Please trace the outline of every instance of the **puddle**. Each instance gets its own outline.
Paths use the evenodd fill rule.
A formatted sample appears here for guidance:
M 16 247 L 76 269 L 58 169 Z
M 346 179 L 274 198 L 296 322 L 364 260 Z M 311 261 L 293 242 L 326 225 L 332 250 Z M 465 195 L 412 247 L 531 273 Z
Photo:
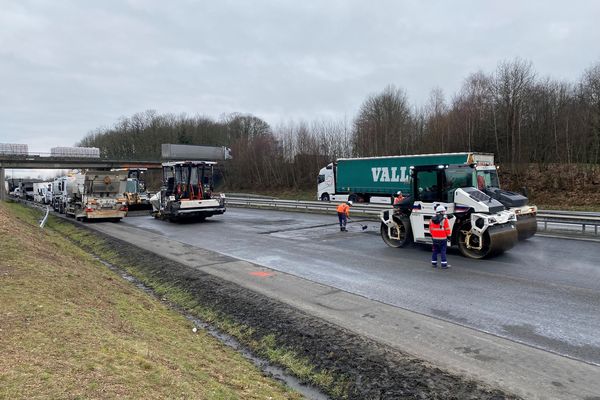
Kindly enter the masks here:
M 330 398 L 319 390 L 311 386 L 307 386 L 294 376 L 287 373 L 284 369 L 272 364 L 266 360 L 256 356 L 246 347 L 233 337 L 227 334 L 222 332 L 213 326 L 190 314 L 183 311 L 179 308 L 172 304 L 167 302 L 166 304 L 177 311 L 194 324 L 195 327 L 203 330 L 224 344 L 233 349 L 250 361 L 267 375 L 284 383 L 289 387 L 300 393 L 306 398 L 312 400 L 329 400 Z M 133 284 L 139 289 L 151 295 L 156 298 L 159 298 L 153 290 L 134 277 L 117 267 L 99 258 L 94 256 L 94 258 L 127 281 Z

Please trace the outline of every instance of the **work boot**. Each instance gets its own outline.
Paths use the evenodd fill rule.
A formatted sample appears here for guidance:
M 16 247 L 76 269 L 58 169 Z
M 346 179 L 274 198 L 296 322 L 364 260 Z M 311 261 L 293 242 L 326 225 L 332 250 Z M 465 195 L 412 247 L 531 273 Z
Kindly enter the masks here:
M 437 268 L 438 264 L 437 266 L 437 262 L 435 263 L 432 262 L 431 264 L 432 268 Z
M 442 263 L 441 269 L 447 269 L 451 267 L 451 265 L 446 263 Z
M 344 232 L 342 231 L 344 231 L 344 227 L 340 227 L 340 231 Z

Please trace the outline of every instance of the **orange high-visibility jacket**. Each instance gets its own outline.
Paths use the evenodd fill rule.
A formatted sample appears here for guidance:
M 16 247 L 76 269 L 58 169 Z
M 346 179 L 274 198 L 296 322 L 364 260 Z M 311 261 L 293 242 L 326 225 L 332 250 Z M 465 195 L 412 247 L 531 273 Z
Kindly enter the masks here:
M 337 212 L 340 213 L 347 214 L 345 215 L 349 216 L 350 206 L 345 203 L 343 203 L 337 206 Z
M 451 231 L 449 227 L 449 223 L 447 218 L 444 218 L 440 224 L 436 224 L 433 220 L 434 219 L 430 220 L 429 228 L 431 235 L 432 239 L 447 239 L 451 235 Z

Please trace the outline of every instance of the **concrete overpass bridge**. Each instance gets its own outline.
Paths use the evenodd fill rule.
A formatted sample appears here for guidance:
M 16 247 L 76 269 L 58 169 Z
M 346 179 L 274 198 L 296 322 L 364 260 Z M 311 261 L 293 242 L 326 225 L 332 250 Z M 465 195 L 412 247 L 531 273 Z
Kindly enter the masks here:
M 5 189 L 5 169 L 83 169 L 106 170 L 121 168 L 128 168 L 132 169 L 136 168 L 161 169 L 161 161 L 143 161 L 121 160 L 113 160 L 98 158 L 57 157 L 46 157 L 34 155 L 0 155 L 0 195 L 0 200 L 5 200 L 7 196 Z

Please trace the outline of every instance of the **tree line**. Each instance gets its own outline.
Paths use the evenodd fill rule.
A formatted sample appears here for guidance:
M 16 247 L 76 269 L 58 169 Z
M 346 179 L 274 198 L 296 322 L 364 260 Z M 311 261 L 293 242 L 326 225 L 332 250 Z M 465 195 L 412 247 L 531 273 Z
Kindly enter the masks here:
M 216 119 L 199 115 L 195 116 L 166 114 L 149 111 L 122 118 L 110 127 L 101 127 L 85 136 L 78 145 L 99 147 L 102 155 L 110 158 L 157 159 L 162 143 L 171 143 L 226 146 L 231 148 L 234 158 L 224 164 L 224 180 L 227 187 L 236 189 L 279 188 L 313 189 L 318 169 L 337 158 L 468 151 L 493 152 L 498 162 L 508 166 L 518 173 L 521 167 L 531 163 L 546 165 L 550 163 L 600 165 L 600 62 L 584 71 L 575 83 L 538 76 L 531 62 L 520 59 L 500 62 L 494 72 L 478 71 L 467 76 L 459 90 L 448 99 L 439 87 L 432 90 L 424 107 L 411 105 L 404 89 L 391 85 L 365 99 L 353 120 L 295 121 L 272 126 L 254 115 L 235 113 Z

